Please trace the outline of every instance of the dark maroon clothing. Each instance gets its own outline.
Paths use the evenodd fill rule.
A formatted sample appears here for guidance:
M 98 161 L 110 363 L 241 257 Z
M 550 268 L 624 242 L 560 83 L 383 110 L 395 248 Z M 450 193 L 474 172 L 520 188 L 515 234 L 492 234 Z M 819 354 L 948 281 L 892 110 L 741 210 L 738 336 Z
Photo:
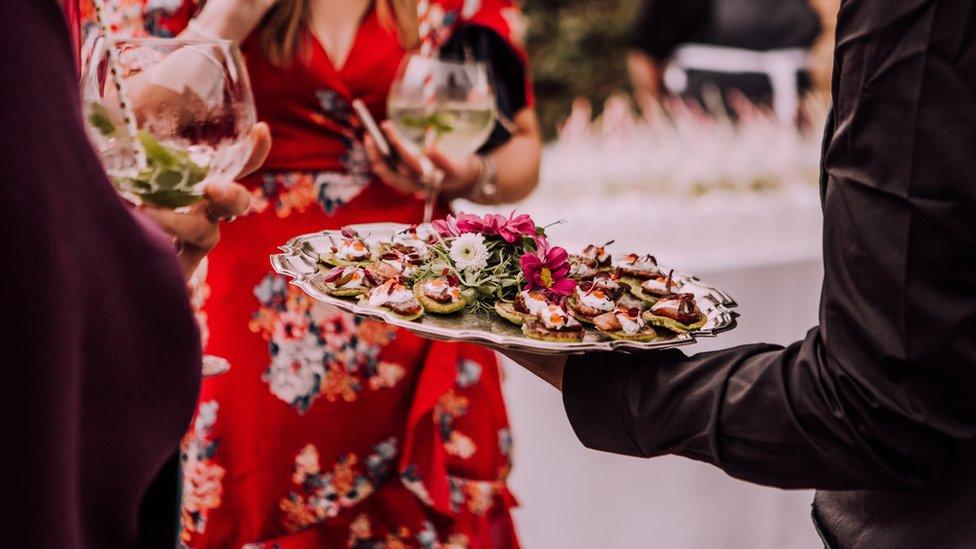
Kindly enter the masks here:
M 644 457 L 672 453 L 715 464 L 737 478 L 785 488 L 819 488 L 814 509 L 829 542 L 839 547 L 976 547 L 976 208 L 976 4 L 970 0 L 844 0 L 839 14 L 834 83 L 834 109 L 825 147 L 823 188 L 825 277 L 819 326 L 805 340 L 784 348 L 757 344 L 686 358 L 680 351 L 642 355 L 593 355 L 570 360 L 564 380 L 566 410 L 579 436 L 588 447 Z
M 154 519 L 161 530 L 152 533 L 139 527 L 139 510 L 162 502 L 145 498 L 152 482 L 175 452 L 192 415 L 200 377 L 199 339 L 180 272 L 165 237 L 137 221 L 113 191 L 83 132 L 71 45 L 63 16 L 54 0 L 12 0 L 5 3 L 0 28 L 0 247 L 3 264 L 0 305 L 4 321 L 2 329 L 4 378 L 0 392 L 0 423 L 3 433 L 4 509 L 0 512 L 3 546 L 32 548 L 129 547 L 167 543 L 175 531 L 177 485 L 157 486 L 152 492 L 170 500 L 145 515 Z

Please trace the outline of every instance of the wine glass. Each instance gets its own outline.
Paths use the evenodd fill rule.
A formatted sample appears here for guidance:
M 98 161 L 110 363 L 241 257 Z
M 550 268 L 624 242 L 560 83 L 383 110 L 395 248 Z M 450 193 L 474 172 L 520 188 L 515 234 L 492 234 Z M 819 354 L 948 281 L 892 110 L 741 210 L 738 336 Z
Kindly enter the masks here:
M 184 209 L 200 199 L 208 182 L 232 180 L 246 164 L 252 144 L 249 134 L 256 121 L 254 101 L 247 73 L 237 46 L 229 41 L 166 39 L 157 38 L 109 39 L 102 37 L 97 42 L 84 68 L 81 86 L 82 106 L 89 135 L 114 185 L 124 197 L 135 203 Z
M 167 39 L 156 38 L 108 39 L 98 39 L 84 66 L 81 85 L 82 107 L 88 133 L 111 180 L 122 196 L 136 204 L 146 204 L 183 210 L 202 199 L 207 183 L 233 180 L 245 165 L 251 153 L 250 133 L 256 121 L 256 112 L 249 80 L 239 49 L 230 41 Z M 203 375 L 210 376 L 224 373 L 231 367 L 225 359 L 205 354 L 202 365 Z M 192 278 L 205 277 L 205 267 L 201 266 Z
M 485 143 L 492 131 L 496 115 L 496 102 L 487 64 L 475 61 L 449 61 L 418 54 L 410 54 L 402 62 L 388 98 L 388 113 L 397 134 L 415 152 L 420 154 L 434 147 L 453 160 L 462 160 L 473 154 Z M 444 174 L 422 155 L 423 179 L 427 186 L 424 216 L 424 223 L 430 222 Z

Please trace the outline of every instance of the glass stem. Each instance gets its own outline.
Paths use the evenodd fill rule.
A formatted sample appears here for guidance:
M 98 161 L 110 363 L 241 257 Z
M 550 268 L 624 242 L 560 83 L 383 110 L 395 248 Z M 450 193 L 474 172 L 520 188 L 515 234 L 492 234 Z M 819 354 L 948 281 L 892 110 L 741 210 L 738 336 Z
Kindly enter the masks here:
M 436 168 L 428 158 L 424 155 L 422 165 L 424 181 L 426 186 L 424 214 L 423 223 L 431 223 L 435 206 L 446 174 L 441 170 Z M 424 135 L 425 149 L 429 149 L 434 147 L 436 143 L 438 135 L 434 128 L 427 128 Z
M 446 174 L 441 169 L 435 169 L 431 175 L 428 182 L 425 199 L 424 217 L 423 222 L 426 224 L 431 222 L 438 197 Z

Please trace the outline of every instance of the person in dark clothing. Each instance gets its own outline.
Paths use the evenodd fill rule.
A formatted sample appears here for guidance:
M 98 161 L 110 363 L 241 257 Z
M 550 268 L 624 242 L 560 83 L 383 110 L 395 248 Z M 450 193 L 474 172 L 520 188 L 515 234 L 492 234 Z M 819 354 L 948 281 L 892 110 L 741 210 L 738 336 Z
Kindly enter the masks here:
M 813 515 L 828 547 L 957 548 L 976 546 L 976 324 L 976 4 L 968 0 L 845 0 L 839 10 L 833 91 L 834 104 L 825 141 L 822 182 L 825 275 L 819 324 L 801 341 L 789 346 L 751 345 L 689 357 L 678 351 L 638 354 L 593 354 L 565 359 L 510 353 L 513 358 L 563 391 L 566 412 L 579 438 L 589 448 L 646 458 L 670 453 L 713 464 L 734 477 L 781 488 L 817 488 Z
M 58 4 L 51 0 L 14 0 L 5 3 L 0 29 L 0 155 L 5 177 L 0 187 L 0 244 L 4 266 L 0 288 L 5 375 L 0 394 L 0 426 L 6 443 L 3 458 L 5 505 L 0 519 L 6 548 L 79 548 L 174 547 L 176 533 L 177 489 L 174 457 L 194 409 L 201 372 L 200 338 L 185 288 L 185 277 L 217 242 L 219 217 L 240 214 L 249 202 L 246 189 L 233 183 L 207 188 L 208 199 L 186 215 L 162 210 L 133 211 L 116 195 L 85 135 L 79 106 L 75 64 L 66 22 Z M 257 141 L 250 168 L 259 166 L 270 144 L 265 125 L 255 131 Z M 181 248 L 177 257 L 173 252 L 174 237 Z
M 774 108 L 781 117 L 795 116 L 798 95 L 809 86 L 810 78 L 806 69 L 808 54 L 821 29 L 819 16 L 806 0 L 645 0 L 633 29 L 632 50 L 628 59 L 628 66 L 637 97 L 642 102 L 669 94 L 706 103 L 706 93 L 709 87 L 720 93 L 728 104 L 728 94 L 734 89 L 757 105 Z

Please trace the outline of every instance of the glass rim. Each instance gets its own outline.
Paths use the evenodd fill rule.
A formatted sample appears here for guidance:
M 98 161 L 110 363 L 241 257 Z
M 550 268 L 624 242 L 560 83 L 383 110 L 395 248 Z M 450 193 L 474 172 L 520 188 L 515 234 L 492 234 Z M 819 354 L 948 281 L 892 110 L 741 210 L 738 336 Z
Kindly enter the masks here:
M 408 63 L 414 59 L 420 59 L 429 62 L 445 65 L 451 65 L 464 68 L 465 67 L 479 66 L 487 69 L 489 66 L 488 62 L 474 59 L 470 60 L 464 60 L 442 59 L 438 57 L 432 57 L 416 52 L 411 52 L 406 56 L 404 58 L 404 64 Z
M 150 46 L 155 45 L 163 46 L 190 45 L 212 45 L 229 46 L 238 50 L 238 44 L 232 40 L 224 39 L 188 38 L 166 37 L 147 36 L 139 37 L 107 37 L 101 34 L 97 39 L 100 43 L 109 42 L 114 45 L 123 44 L 130 44 Z

